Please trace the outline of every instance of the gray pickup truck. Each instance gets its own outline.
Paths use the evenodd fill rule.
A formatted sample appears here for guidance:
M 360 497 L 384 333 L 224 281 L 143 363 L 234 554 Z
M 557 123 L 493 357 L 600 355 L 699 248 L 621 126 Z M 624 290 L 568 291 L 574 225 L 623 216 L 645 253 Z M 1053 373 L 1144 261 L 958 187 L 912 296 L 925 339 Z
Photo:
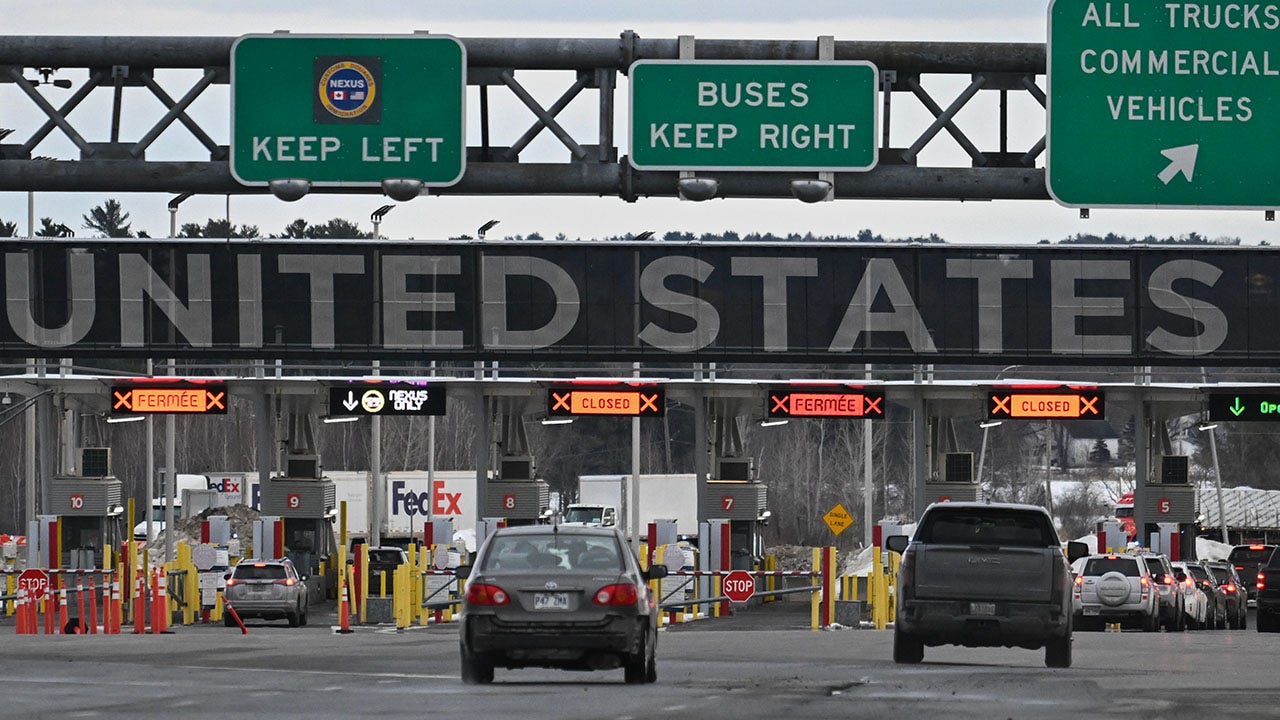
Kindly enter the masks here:
M 924 646 L 951 644 L 973 647 L 996 646 L 1045 649 L 1045 664 L 1050 667 L 1069 667 L 1071 663 L 1072 616 L 1070 562 L 1089 553 L 1086 544 L 1069 542 L 1065 556 L 1049 513 L 1039 506 L 989 503 L 935 503 L 926 509 L 913 536 L 888 537 L 885 547 L 902 555 L 898 579 L 893 660 L 898 663 L 919 663 L 923 658 Z

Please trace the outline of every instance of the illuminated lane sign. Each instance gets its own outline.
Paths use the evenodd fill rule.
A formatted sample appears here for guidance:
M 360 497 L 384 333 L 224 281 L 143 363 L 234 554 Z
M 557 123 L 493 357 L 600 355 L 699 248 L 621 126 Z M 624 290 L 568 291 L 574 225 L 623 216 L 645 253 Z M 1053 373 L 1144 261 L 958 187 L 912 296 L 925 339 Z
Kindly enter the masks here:
M 118 415 L 141 414 L 170 414 L 183 413 L 206 414 L 223 414 L 227 412 L 228 399 L 226 385 L 182 385 L 116 386 L 112 388 L 112 414 Z
M 1267 421 L 1280 422 L 1280 390 L 1268 392 L 1255 388 L 1247 392 L 1231 393 L 1209 393 L 1208 397 L 1209 417 L 1211 421 Z
M 987 419 L 1058 419 L 1102 419 L 1104 415 L 1104 393 L 1098 390 L 1001 390 L 988 392 Z
M 824 388 L 810 388 L 791 387 L 770 389 L 767 404 L 767 417 L 772 418 L 871 418 L 882 419 L 884 415 L 884 393 L 876 391 L 859 391 Z
M 583 415 L 660 417 L 664 414 L 665 402 L 664 390 L 656 387 L 633 389 L 602 389 L 552 388 L 548 390 L 548 417 L 567 417 Z
M 428 416 L 442 416 L 446 414 L 446 392 L 444 383 L 377 382 L 373 383 L 355 383 L 329 387 L 329 415 L 334 416 L 391 415 Z

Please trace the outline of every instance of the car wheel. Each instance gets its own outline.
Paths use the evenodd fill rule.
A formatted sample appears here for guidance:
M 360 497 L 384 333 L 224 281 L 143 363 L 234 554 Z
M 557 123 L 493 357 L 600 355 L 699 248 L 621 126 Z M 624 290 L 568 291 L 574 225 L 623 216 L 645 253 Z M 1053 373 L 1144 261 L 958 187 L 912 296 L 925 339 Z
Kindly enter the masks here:
M 895 626 L 894 636 L 893 655 L 894 662 L 900 664 L 916 664 L 922 661 L 924 653 L 924 645 L 922 641 L 902 631 Z
M 1065 636 L 1049 638 L 1045 646 L 1045 666 L 1053 668 L 1067 668 L 1071 666 L 1072 660 L 1072 635 L 1068 632 Z
M 1158 611 L 1144 617 L 1143 622 L 1143 632 L 1158 632 L 1160 627 L 1160 617 L 1159 617 Z
M 300 622 L 300 612 L 296 610 L 285 615 L 288 622 L 288 627 L 298 627 Z
M 308 621 L 308 607 L 303 606 L 299 614 L 299 624 L 302 626 L 306 626 Z
M 492 683 L 494 677 L 494 665 L 488 658 L 468 652 L 464 646 L 461 650 L 461 676 L 464 684 L 472 685 Z
M 1226 629 L 1227 625 L 1227 619 L 1225 611 L 1217 615 L 1217 619 L 1215 627 L 1220 630 Z
M 656 670 L 653 643 L 650 638 L 650 631 L 646 627 L 640 634 L 640 646 L 636 652 L 625 659 L 624 670 L 624 679 L 627 684 L 637 684 L 653 681 L 649 679 L 651 671 L 656 680 Z
M 1248 626 L 1247 617 L 1248 619 L 1247 608 L 1246 606 L 1241 613 L 1240 617 L 1239 628 L 1242 629 L 1247 629 Z
M 1240 621 L 1238 612 L 1231 614 L 1228 619 L 1228 627 L 1231 629 L 1240 629 Z

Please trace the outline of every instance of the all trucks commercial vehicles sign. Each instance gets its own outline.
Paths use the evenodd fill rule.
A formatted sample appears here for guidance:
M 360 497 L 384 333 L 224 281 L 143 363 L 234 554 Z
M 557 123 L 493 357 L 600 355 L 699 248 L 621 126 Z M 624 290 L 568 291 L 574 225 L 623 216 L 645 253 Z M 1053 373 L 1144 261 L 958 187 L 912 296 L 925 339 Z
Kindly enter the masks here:
M 1054 0 L 1049 9 L 1047 175 L 1049 191 L 1057 201 L 1074 206 L 1275 207 L 1280 204 L 1280 185 L 1269 180 L 1280 161 L 1280 144 L 1274 141 L 1280 113 L 1280 4 L 1215 0 L 1207 2 L 1092 2 L 1085 0 Z

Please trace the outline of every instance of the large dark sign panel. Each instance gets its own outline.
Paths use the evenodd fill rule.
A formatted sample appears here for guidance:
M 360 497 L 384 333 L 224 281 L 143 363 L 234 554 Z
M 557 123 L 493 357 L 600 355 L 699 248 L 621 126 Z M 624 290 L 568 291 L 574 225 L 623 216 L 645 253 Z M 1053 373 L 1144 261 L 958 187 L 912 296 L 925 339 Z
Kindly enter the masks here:
M 171 242 L 45 239 L 2 243 L 4 313 L 0 315 L 0 354 L 12 357 L 231 357 L 639 361 L 971 362 L 992 363 L 1267 365 L 1280 363 L 1280 297 L 1277 293 L 1280 255 L 1269 249 L 1200 249 L 902 246 L 889 245 L 541 243 Z

